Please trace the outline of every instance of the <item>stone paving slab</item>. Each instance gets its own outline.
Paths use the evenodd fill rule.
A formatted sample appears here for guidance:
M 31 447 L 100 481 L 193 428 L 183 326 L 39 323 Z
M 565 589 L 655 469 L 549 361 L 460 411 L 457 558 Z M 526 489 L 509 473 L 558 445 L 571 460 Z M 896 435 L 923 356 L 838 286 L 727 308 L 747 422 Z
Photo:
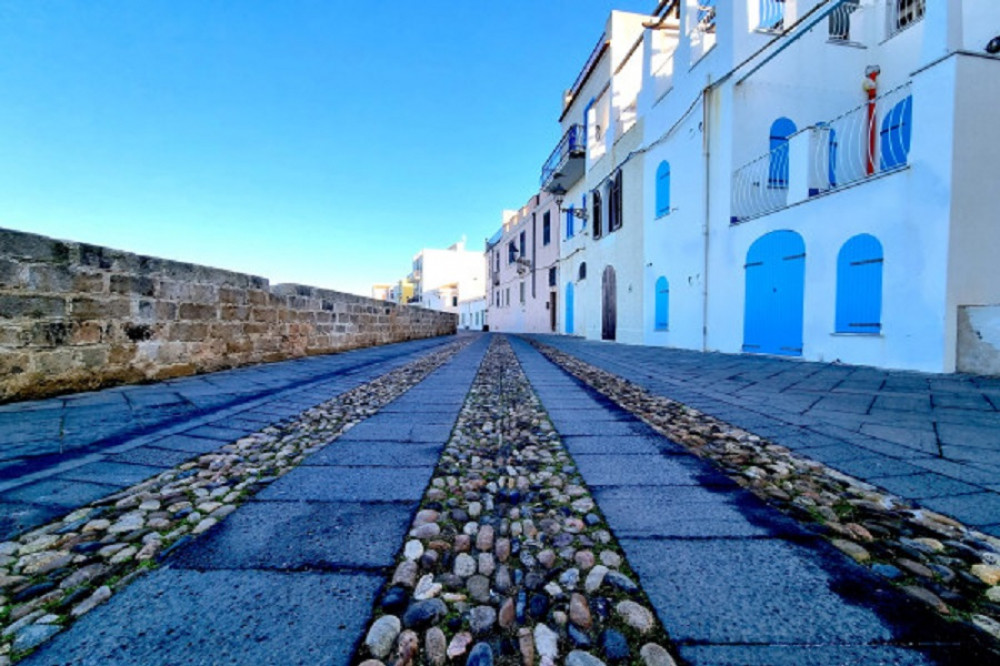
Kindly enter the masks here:
M 329 446 L 307 458 L 303 463 L 304 466 L 362 466 L 411 467 L 420 466 L 433 467 L 441 453 L 441 446 L 437 444 L 370 440 L 354 442 L 338 440 L 335 446 Z
M 779 512 L 768 507 L 728 479 L 711 490 L 704 481 L 720 476 L 706 461 L 674 453 L 679 447 L 665 439 L 662 455 L 591 455 L 574 450 L 576 438 L 567 438 L 567 446 L 616 535 L 665 627 L 691 664 L 813 664 L 882 663 L 970 663 L 947 623 Z M 555 366 L 524 342 L 515 340 L 513 345 L 530 380 L 537 374 L 548 377 Z M 563 399 L 592 392 L 580 384 L 563 392 Z
M 399 543 L 385 537 L 404 533 L 412 516 L 412 508 L 409 504 L 293 501 L 289 502 L 253 501 L 218 526 L 210 538 L 201 539 L 180 551 L 171 566 L 202 570 L 215 569 L 329 570 L 334 569 L 374 569 L 391 566 Z
M 911 500 L 939 496 L 942 488 L 974 486 L 988 506 L 999 500 L 1000 472 L 1000 378 L 908 372 L 751 355 L 737 355 L 595 342 L 564 336 L 540 335 L 531 337 L 632 382 L 653 393 L 676 400 L 874 484 L 883 479 L 907 478 L 908 485 L 888 481 L 882 486 Z M 995 525 L 999 521 L 976 503 L 957 498 L 952 503 L 937 502 L 937 506 L 950 506 L 956 519 L 1000 537 Z M 914 484 L 922 481 L 927 487 L 918 490 Z M 564 395 L 561 402 L 573 402 Z
M 652 437 L 635 435 L 625 436 L 612 436 L 589 435 L 585 436 L 563 436 L 562 440 L 573 455 L 605 455 L 609 454 L 626 455 L 657 455 L 661 453 L 662 444 Z M 559 429 L 559 423 L 554 421 L 554 425 Z
M 97 499 L 113 494 L 121 489 L 120 485 L 111 485 L 85 481 L 62 479 L 50 479 L 33 485 L 16 489 L 3 495 L 5 500 L 10 500 L 69 509 L 85 505 Z
M 64 473 L 60 474 L 58 478 L 74 481 L 97 483 L 126 487 L 133 485 L 159 473 L 162 469 L 157 467 L 106 461 L 102 461 L 85 465 Z
M 170 568 L 140 579 L 106 604 L 89 613 L 69 631 L 55 638 L 22 663 L 36 665 L 106 666 L 110 664 L 141 664 L 145 666 L 173 666 L 179 664 L 243 665 L 248 664 L 347 664 L 382 580 L 380 576 L 364 573 L 283 572 L 250 570 L 195 571 Z

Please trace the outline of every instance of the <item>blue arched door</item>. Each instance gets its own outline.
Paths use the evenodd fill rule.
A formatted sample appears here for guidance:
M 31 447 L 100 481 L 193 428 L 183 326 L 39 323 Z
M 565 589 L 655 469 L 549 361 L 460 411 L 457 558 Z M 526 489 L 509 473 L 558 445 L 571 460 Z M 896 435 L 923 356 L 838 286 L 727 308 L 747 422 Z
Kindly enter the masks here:
M 745 308 L 743 351 L 796 356 L 802 353 L 803 312 L 805 265 L 805 245 L 800 235 L 792 231 L 784 230 L 769 233 L 756 240 L 748 250 L 745 268 Z
M 565 333 L 571 336 L 574 332 L 574 287 L 572 282 L 567 282 L 565 290 Z

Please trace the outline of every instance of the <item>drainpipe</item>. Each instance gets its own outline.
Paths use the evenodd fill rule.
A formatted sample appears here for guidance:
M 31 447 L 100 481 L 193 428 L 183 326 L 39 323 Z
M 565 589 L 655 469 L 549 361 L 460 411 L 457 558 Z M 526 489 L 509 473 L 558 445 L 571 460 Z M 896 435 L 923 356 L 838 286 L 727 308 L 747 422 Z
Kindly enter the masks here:
M 865 74 L 866 78 L 863 83 L 863 87 L 867 94 L 868 99 L 867 108 L 868 132 L 868 143 L 866 173 L 870 176 L 875 173 L 875 166 L 876 140 L 877 138 L 876 117 L 877 78 L 880 73 L 880 67 L 876 65 L 874 66 L 867 66 Z
M 710 234 L 710 131 L 710 100 L 712 99 L 713 87 L 710 75 L 708 83 L 703 92 L 703 118 L 702 123 L 703 141 L 704 179 L 704 207 L 703 238 L 703 290 L 702 308 L 703 312 L 702 351 L 707 351 L 709 300 L 709 264 L 710 254 L 709 250 Z

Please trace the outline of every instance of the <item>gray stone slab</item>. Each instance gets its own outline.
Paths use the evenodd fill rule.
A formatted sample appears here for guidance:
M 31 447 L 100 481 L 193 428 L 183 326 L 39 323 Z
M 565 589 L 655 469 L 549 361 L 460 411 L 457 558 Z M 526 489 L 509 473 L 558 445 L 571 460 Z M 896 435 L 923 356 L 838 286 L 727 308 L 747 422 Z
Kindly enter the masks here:
M 934 391 L 932 395 L 932 399 L 934 407 L 942 409 L 956 409 L 991 412 L 996 411 L 991 403 L 979 392 L 969 392 L 951 393 L 938 391 Z
M 857 645 L 896 640 L 898 630 L 871 608 L 863 605 L 862 599 L 890 594 L 886 584 L 873 580 L 861 567 L 844 565 L 842 555 L 834 554 L 825 559 L 813 548 L 774 539 L 643 540 L 621 539 L 629 564 L 638 572 L 642 585 L 674 641 L 704 643 Z M 893 621 L 902 623 L 910 619 L 903 612 Z M 848 580 L 856 581 L 856 587 L 848 587 Z
M 392 565 L 413 514 L 413 507 L 407 504 L 324 502 L 277 502 L 253 501 L 242 507 L 205 537 L 180 550 L 170 561 L 172 566 L 180 568 L 217 569 L 329 570 L 336 568 L 378 568 Z
M 847 474 L 855 476 L 861 479 L 867 479 L 877 477 L 897 476 L 910 475 L 920 473 L 921 469 L 907 462 L 883 456 L 872 456 L 841 461 L 830 464 L 836 469 Z
M 164 666 L 182 664 L 242 665 L 247 664 L 347 664 L 368 619 L 382 577 L 364 574 L 263 572 L 259 571 L 198 571 L 165 569 L 144 576 L 22 662 L 29 665 L 104 666 L 108 664 L 141 664 L 145 666 Z
M 964 461 L 972 463 L 982 463 L 988 465 L 1000 465 L 1000 449 L 988 449 L 975 447 L 948 445 L 942 445 L 941 449 L 943 457 L 950 460 L 960 461 Z
M 376 417 L 362 423 L 348 431 L 340 437 L 346 441 L 353 440 L 418 442 L 425 443 L 445 443 L 450 437 L 455 423 L 448 423 L 428 424 L 419 419 L 412 419 L 408 425 L 398 422 L 392 425 L 383 425 Z
M 844 443 L 826 446 L 800 448 L 784 442 L 780 442 L 798 453 L 806 457 L 828 464 L 834 464 L 850 460 L 867 459 L 871 457 L 871 452 L 867 450 Z
M 972 484 L 983 485 L 996 483 L 998 478 L 995 473 L 987 472 L 963 463 L 939 458 L 922 458 L 911 461 L 916 466 Z
M 120 485 L 103 484 L 72 480 L 49 479 L 25 485 L 7 492 L 2 495 L 3 500 L 11 500 L 21 502 L 59 507 L 63 510 L 79 507 L 101 498 L 122 490 Z
M 697 485 L 702 482 L 699 474 L 702 470 L 690 463 L 679 460 L 677 456 L 623 455 L 588 455 L 574 455 L 577 465 L 587 484 L 592 486 L 653 485 Z
M 582 415 L 578 418 L 571 420 L 563 420 L 556 427 L 561 436 L 583 435 L 592 436 L 603 436 L 607 437 L 618 436 L 645 435 L 651 432 L 649 426 L 634 419 L 630 420 L 615 420 L 591 419 L 586 415 Z M 607 413 L 606 407 L 602 412 Z
M 443 448 L 443 444 L 432 444 L 412 442 L 405 443 L 372 441 L 346 441 L 338 439 L 306 459 L 302 465 L 369 466 L 403 467 L 424 466 L 432 466 L 436 464 Z
M 153 440 L 151 443 L 157 447 L 172 450 L 187 452 L 194 454 L 201 454 L 215 451 L 223 446 L 223 442 L 215 440 L 192 437 L 184 435 L 170 435 L 164 438 Z
M 953 517 L 967 524 L 974 526 L 996 524 L 1000 515 L 1000 494 L 989 492 L 982 492 L 967 495 L 925 498 L 921 503 L 928 508 Z
M 996 427 L 945 423 L 938 423 L 937 428 L 941 442 L 948 445 L 973 447 L 1000 450 L 1000 432 Z
M 68 480 L 81 481 L 125 487 L 134 485 L 163 471 L 161 467 L 101 461 L 78 467 L 60 474 L 59 478 Z
M 687 487 L 659 486 L 639 489 L 625 487 L 595 488 L 593 497 L 618 537 L 648 538 L 661 537 L 705 538 L 724 537 L 758 537 L 773 536 L 781 529 L 787 532 L 786 521 L 770 520 L 777 517 L 743 493 L 714 493 L 699 486 Z
M 572 456 L 593 454 L 640 455 L 659 455 L 666 442 L 661 438 L 646 437 L 638 435 L 616 436 L 588 435 L 584 436 L 562 436 L 562 441 Z
M 889 394 L 885 394 L 876 396 L 872 409 L 873 413 L 883 410 L 892 411 L 901 411 L 913 413 L 925 413 L 930 411 L 931 407 L 930 394 L 909 395 Z
M 419 501 L 434 469 L 430 466 L 401 468 L 371 467 L 303 467 L 296 469 L 274 482 L 257 495 L 259 500 L 310 501 L 347 501 L 364 502 Z
M 171 468 L 192 458 L 195 454 L 188 452 L 162 448 L 155 446 L 140 446 L 108 457 L 108 461 L 166 468 Z
M 961 482 L 943 475 L 932 473 L 922 473 L 913 475 L 869 478 L 868 481 L 902 497 L 916 499 L 971 494 L 983 491 L 981 487 Z
M 256 430 L 249 430 L 245 428 L 235 428 L 227 427 L 222 424 L 211 424 L 198 427 L 184 432 L 183 434 L 190 437 L 194 437 L 215 440 L 221 443 L 227 443 L 239 439 Z
M 65 514 L 68 509 L 54 505 L 46 505 L 33 504 L 11 501 L 5 495 L 0 497 L 0 541 L 8 540 L 33 528 Z

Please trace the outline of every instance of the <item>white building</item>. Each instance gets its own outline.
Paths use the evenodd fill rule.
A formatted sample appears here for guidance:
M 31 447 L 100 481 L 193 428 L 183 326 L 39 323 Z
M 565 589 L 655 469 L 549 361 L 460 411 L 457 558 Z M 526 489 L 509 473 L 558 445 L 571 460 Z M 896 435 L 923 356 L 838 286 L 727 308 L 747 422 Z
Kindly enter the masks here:
M 551 191 L 563 181 L 566 205 L 588 204 L 593 229 L 593 191 L 603 196 L 606 216 L 608 175 L 623 174 L 621 229 L 596 238 L 572 233 L 563 245 L 561 273 L 567 294 L 561 308 L 565 333 L 703 350 L 760 353 L 918 370 L 1000 372 L 1000 272 L 992 259 L 1000 253 L 999 194 L 992 158 L 1000 152 L 1000 57 L 1000 4 L 992 0 L 665 0 L 634 39 L 632 15 L 612 14 L 601 43 L 573 86 L 563 118 L 567 148 L 547 163 L 542 185 Z M 573 156 L 572 126 L 578 123 L 588 145 Z M 617 275 L 611 287 L 598 285 L 610 265 Z M 609 319 L 617 324 L 614 336 L 607 335 Z
M 482 253 L 466 250 L 464 239 L 445 249 L 423 249 L 413 257 L 412 271 L 406 280 L 414 286 L 412 303 L 431 309 L 457 313 L 460 301 L 485 297 L 486 273 L 484 258 Z
M 468 330 L 477 331 L 488 330 L 487 297 L 459 301 L 459 328 L 462 330 Z

